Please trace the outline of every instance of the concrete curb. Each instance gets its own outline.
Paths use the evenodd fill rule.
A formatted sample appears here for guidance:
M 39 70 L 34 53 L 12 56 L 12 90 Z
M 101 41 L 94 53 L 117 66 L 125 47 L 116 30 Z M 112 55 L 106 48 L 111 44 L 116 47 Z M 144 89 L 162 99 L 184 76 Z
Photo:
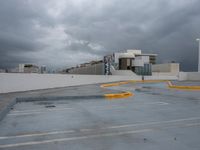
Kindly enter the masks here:
M 107 94 L 103 95 L 108 99 L 112 99 L 121 98 L 127 98 L 135 95 L 131 92 L 125 92 L 121 93 L 109 94 Z
M 104 95 L 88 95 L 90 96 L 86 95 L 88 96 L 53 96 L 37 97 L 30 97 L 16 98 L 16 102 L 18 103 L 19 102 L 27 102 L 42 101 L 46 101 L 61 100 L 71 100 L 86 99 L 92 99 L 96 98 L 94 99 L 100 98 L 104 98 Z
M 172 82 L 168 81 L 167 83 L 168 87 L 174 89 L 187 90 L 200 90 L 200 86 L 185 86 L 173 85 Z
M 107 87 L 118 86 L 130 83 L 128 82 L 113 82 L 115 83 L 102 84 L 100 87 L 102 88 Z
M 132 83 L 155 83 L 164 82 L 168 82 L 168 80 L 130 80 L 127 82 Z
M 104 94 L 104 97 L 107 99 L 112 99 L 127 98 L 135 95 L 131 92 L 127 91 L 125 92 L 118 93 Z M 113 83 L 103 84 L 99 86 L 102 88 L 110 87 L 124 85 L 125 84 L 129 84 L 129 82 L 115 82 Z
M 200 90 L 200 86 L 187 86 L 175 85 L 171 83 L 173 82 L 166 80 L 145 80 L 141 81 L 137 80 L 130 80 L 127 82 L 132 83 L 150 83 L 165 82 L 167 84 L 168 88 L 174 89 L 185 90 L 191 91 L 194 90 Z
M 0 121 L 3 120 L 3 119 L 6 115 L 12 108 L 17 102 L 16 103 L 16 99 L 13 99 L 7 106 L 3 106 L 5 107 L 1 110 L 0 115 Z

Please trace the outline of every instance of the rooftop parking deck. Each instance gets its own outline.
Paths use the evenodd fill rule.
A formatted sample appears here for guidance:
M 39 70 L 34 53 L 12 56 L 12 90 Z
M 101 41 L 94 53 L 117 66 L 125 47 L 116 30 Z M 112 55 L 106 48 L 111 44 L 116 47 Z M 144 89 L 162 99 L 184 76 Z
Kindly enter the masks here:
M 0 149 L 32 149 L 60 149 L 81 150 L 85 149 L 98 150 L 117 150 L 126 149 L 169 150 L 173 149 L 182 150 L 199 150 L 200 146 L 200 91 L 187 91 L 183 90 L 169 89 L 164 81 L 159 83 L 131 83 L 112 87 L 100 88 L 99 85 L 93 85 L 77 87 L 65 88 L 40 92 L 35 92 L 27 94 L 23 93 L 24 97 L 44 96 L 55 96 L 71 95 L 73 92 L 79 94 L 103 94 L 111 92 L 126 91 L 134 92 L 134 96 L 124 99 L 107 99 L 103 98 L 93 99 L 60 99 L 26 102 L 21 102 L 16 104 L 0 123 Z

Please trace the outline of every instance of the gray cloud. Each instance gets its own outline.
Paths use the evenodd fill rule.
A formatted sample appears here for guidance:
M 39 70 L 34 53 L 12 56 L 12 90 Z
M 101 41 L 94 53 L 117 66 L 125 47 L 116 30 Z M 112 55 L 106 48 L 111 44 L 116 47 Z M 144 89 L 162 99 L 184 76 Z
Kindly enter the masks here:
M 200 27 L 200 10 L 198 6 L 200 6 L 200 1 L 196 0 L 187 1 L 183 0 L 179 0 L 175 1 L 171 0 L 145 0 L 141 1 L 131 0 L 109 0 L 111 1 L 101 0 L 96 1 L 90 0 L 58 0 L 60 1 L 52 0 L 43 1 L 37 0 L 23 0 L 17 1 L 8 0 L 0 2 L 0 68 L 13 67 L 19 63 L 30 62 L 40 64 L 45 64 L 52 67 L 72 66 L 83 62 L 101 58 L 104 55 L 116 51 L 128 49 L 132 48 L 137 49 L 141 49 L 145 52 L 159 53 L 158 62 L 168 62 L 173 60 L 181 63 L 182 70 L 192 71 L 197 69 L 198 49 L 198 45 L 195 39 L 200 36 L 199 25 Z

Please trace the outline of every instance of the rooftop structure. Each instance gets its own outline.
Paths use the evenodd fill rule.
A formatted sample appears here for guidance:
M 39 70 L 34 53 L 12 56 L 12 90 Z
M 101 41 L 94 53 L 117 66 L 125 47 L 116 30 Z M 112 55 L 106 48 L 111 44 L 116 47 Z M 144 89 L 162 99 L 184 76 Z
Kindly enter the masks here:
M 39 73 L 40 72 L 39 67 L 33 64 L 19 64 L 19 72 L 22 73 Z
M 151 75 L 151 66 L 152 64 L 156 64 L 156 60 L 157 54 L 145 54 L 140 50 L 127 50 L 124 52 L 118 52 L 114 53 L 111 55 L 104 56 L 104 62 L 105 74 L 112 74 L 111 71 L 111 67 L 112 67 L 117 70 L 131 70 L 139 75 Z
M 129 50 L 118 52 L 112 53 L 114 54 L 104 56 L 103 60 L 95 61 L 93 61 L 86 63 L 81 64 L 74 67 L 63 70 L 62 73 L 78 74 L 109 75 L 127 75 L 125 76 L 133 75 L 137 75 L 150 76 L 155 74 L 166 75 L 172 75 L 177 76 L 179 72 L 179 64 L 177 63 L 163 64 L 156 64 L 156 60 L 157 54 L 150 54 L 144 53 L 143 54 L 141 50 L 133 50 L 129 49 Z
M 47 69 L 45 65 L 42 65 L 40 68 L 40 73 L 43 73 L 41 74 L 46 73 L 47 73 Z
M 104 56 L 103 60 L 95 61 L 93 61 L 86 63 L 81 64 L 75 67 L 73 67 L 66 69 L 63 72 L 75 74 L 99 74 L 104 75 L 102 74 L 110 75 L 112 74 L 111 69 L 112 68 L 116 69 L 117 70 L 130 70 L 140 75 L 142 74 L 147 75 L 151 75 L 151 64 L 155 64 L 156 62 L 156 58 L 157 54 L 146 54 L 141 52 L 143 51 L 139 50 L 134 50 L 130 49 L 128 50 L 114 53 L 111 55 Z
M 103 61 L 101 60 L 97 61 L 93 61 L 86 63 L 81 64 L 75 67 L 72 67 L 64 70 L 63 72 L 73 74 L 88 74 L 99 75 L 103 75 Z

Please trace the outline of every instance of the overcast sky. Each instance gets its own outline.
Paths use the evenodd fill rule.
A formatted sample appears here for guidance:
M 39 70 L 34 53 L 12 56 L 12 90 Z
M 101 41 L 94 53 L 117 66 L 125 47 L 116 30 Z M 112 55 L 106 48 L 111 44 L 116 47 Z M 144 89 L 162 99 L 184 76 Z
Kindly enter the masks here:
M 200 36 L 200 0 L 107 0 L 0 0 L 0 68 L 10 67 L 14 67 L 21 63 L 34 63 L 40 65 L 46 65 L 55 68 L 67 67 L 92 60 L 101 59 L 103 55 L 122 50 L 131 49 L 140 49 L 147 53 L 158 53 L 158 62 L 165 62 L 176 61 L 181 63 L 182 70 L 192 71 L 197 70 L 198 54 L 198 44 L 195 39 Z

